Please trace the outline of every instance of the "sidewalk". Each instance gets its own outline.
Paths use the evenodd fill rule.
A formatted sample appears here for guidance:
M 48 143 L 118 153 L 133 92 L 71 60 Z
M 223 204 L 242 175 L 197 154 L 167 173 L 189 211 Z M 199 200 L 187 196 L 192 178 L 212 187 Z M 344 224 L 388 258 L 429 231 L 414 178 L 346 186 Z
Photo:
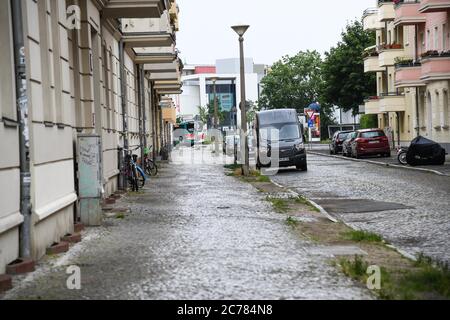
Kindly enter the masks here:
M 447 155 L 446 159 L 446 163 L 442 166 L 431 165 L 429 166 L 416 166 L 418 167 L 404 166 L 398 163 L 396 152 L 393 152 L 390 158 L 371 157 L 367 157 L 360 159 L 356 159 L 345 157 L 341 155 L 330 155 L 329 149 L 329 145 L 313 144 L 311 149 L 307 147 L 309 153 L 314 154 L 337 158 L 346 159 L 350 161 L 354 161 L 365 162 L 380 165 L 409 170 L 424 171 L 436 174 L 450 177 L 450 155 Z
M 214 158 L 209 149 L 186 150 L 172 155 L 173 162 L 162 166 L 158 177 L 150 181 L 142 193 L 128 195 L 116 204 L 117 212 L 110 212 L 102 228 L 88 230 L 83 242 L 72 248 L 68 254 L 41 262 L 37 271 L 29 275 L 7 294 L 6 299 L 182 299 L 251 299 L 371 299 L 373 295 L 365 288 L 357 285 L 329 263 L 329 254 L 318 252 L 318 244 L 299 237 L 286 222 L 284 216 L 274 211 L 264 195 L 249 184 L 232 177 L 226 177 L 221 157 Z M 81 267 L 82 290 L 68 290 L 65 285 L 67 277 L 66 268 L 72 265 Z

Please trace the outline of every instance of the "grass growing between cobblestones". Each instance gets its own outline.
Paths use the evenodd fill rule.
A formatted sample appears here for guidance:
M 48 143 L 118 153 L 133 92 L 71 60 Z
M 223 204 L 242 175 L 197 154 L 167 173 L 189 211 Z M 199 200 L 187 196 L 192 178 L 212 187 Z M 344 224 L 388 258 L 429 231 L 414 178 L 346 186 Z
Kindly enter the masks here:
M 342 256 L 336 255 L 331 262 L 344 274 L 366 287 L 369 276 L 368 271 L 369 266 L 378 266 L 381 274 L 381 289 L 371 291 L 376 298 L 388 300 L 443 299 L 450 299 L 450 271 L 448 266 L 435 262 L 428 258 L 421 256 L 416 262 L 406 258 L 394 249 L 388 246 L 382 237 L 372 232 L 354 230 L 343 223 L 334 223 L 324 216 L 305 197 L 289 197 L 289 191 L 270 182 L 258 182 L 258 175 L 254 174 L 250 177 L 242 178 L 239 168 L 228 167 L 229 171 L 236 168 L 237 174 L 230 174 L 244 181 L 251 184 L 262 193 L 266 195 L 265 200 L 269 202 L 275 212 L 286 215 L 285 223 L 300 237 L 324 247 L 351 247 L 360 249 L 367 255 L 361 256 Z
M 421 256 L 416 262 L 410 261 L 409 267 L 400 269 L 391 267 L 380 267 L 381 273 L 381 288 L 375 291 L 376 295 L 381 299 L 390 300 L 403 300 L 450 299 L 450 271 L 448 265 L 437 262 L 433 262 L 432 259 Z M 344 274 L 362 283 L 366 283 L 369 276 L 367 272 L 370 265 L 369 262 L 358 256 L 352 260 L 345 258 L 339 259 L 339 264 Z
M 345 233 L 344 236 L 346 239 L 351 240 L 357 242 L 365 242 L 382 243 L 383 241 L 382 237 L 377 234 L 365 231 L 359 230 L 352 230 Z
M 291 217 L 289 217 L 286 219 L 286 223 L 287 225 L 295 228 L 298 224 L 298 221 Z

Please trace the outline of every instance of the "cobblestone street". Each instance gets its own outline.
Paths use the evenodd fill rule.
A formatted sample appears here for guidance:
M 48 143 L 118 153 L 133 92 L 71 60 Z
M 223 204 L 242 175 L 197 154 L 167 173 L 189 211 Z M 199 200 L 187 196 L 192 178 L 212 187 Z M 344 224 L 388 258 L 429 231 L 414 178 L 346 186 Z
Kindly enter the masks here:
M 273 179 L 278 183 L 291 188 L 312 199 L 338 218 L 357 228 L 361 228 L 381 235 L 388 241 L 412 255 L 423 253 L 436 259 L 450 262 L 450 226 L 449 222 L 450 192 L 450 178 L 431 173 L 384 167 L 376 165 L 314 155 L 309 156 L 310 169 L 309 173 L 300 173 L 290 170 L 283 170 Z
M 36 272 L 18 280 L 16 287 L 4 298 L 51 299 L 67 298 L 82 299 L 324 299 L 371 299 L 370 292 L 339 273 L 335 267 L 330 265 L 328 256 L 317 251 L 314 244 L 301 239 L 286 225 L 284 217 L 272 211 L 270 204 L 253 187 L 224 174 L 223 164 L 212 164 L 211 151 L 205 149 L 202 154 L 199 149 L 194 153 L 187 152 L 174 154 L 175 165 L 164 164 L 159 177 L 149 183 L 146 189 L 141 194 L 129 196 L 116 206 L 131 209 L 122 219 L 110 217 L 101 228 L 88 229 L 83 242 L 75 246 L 65 256 L 44 259 Z M 81 266 L 82 290 L 69 291 L 66 287 L 66 268 L 72 265 Z M 208 163 L 191 164 L 192 159 L 197 157 Z

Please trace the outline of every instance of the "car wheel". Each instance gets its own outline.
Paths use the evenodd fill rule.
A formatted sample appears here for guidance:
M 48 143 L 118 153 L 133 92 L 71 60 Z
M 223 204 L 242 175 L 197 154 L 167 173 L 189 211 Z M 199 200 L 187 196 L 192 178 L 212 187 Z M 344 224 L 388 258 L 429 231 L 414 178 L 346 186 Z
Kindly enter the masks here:
M 305 172 L 308 171 L 308 167 L 306 162 L 304 163 L 296 166 L 297 170 L 300 170 Z

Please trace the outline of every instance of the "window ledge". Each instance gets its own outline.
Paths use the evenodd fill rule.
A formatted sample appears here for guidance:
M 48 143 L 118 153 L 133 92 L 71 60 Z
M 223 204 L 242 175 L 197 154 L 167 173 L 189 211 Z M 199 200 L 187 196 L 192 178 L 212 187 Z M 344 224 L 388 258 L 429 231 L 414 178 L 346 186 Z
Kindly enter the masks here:
M 9 119 L 4 117 L 1 119 L 4 124 L 5 127 L 8 128 L 14 128 L 14 129 L 18 127 L 19 127 L 19 123 L 15 120 Z

